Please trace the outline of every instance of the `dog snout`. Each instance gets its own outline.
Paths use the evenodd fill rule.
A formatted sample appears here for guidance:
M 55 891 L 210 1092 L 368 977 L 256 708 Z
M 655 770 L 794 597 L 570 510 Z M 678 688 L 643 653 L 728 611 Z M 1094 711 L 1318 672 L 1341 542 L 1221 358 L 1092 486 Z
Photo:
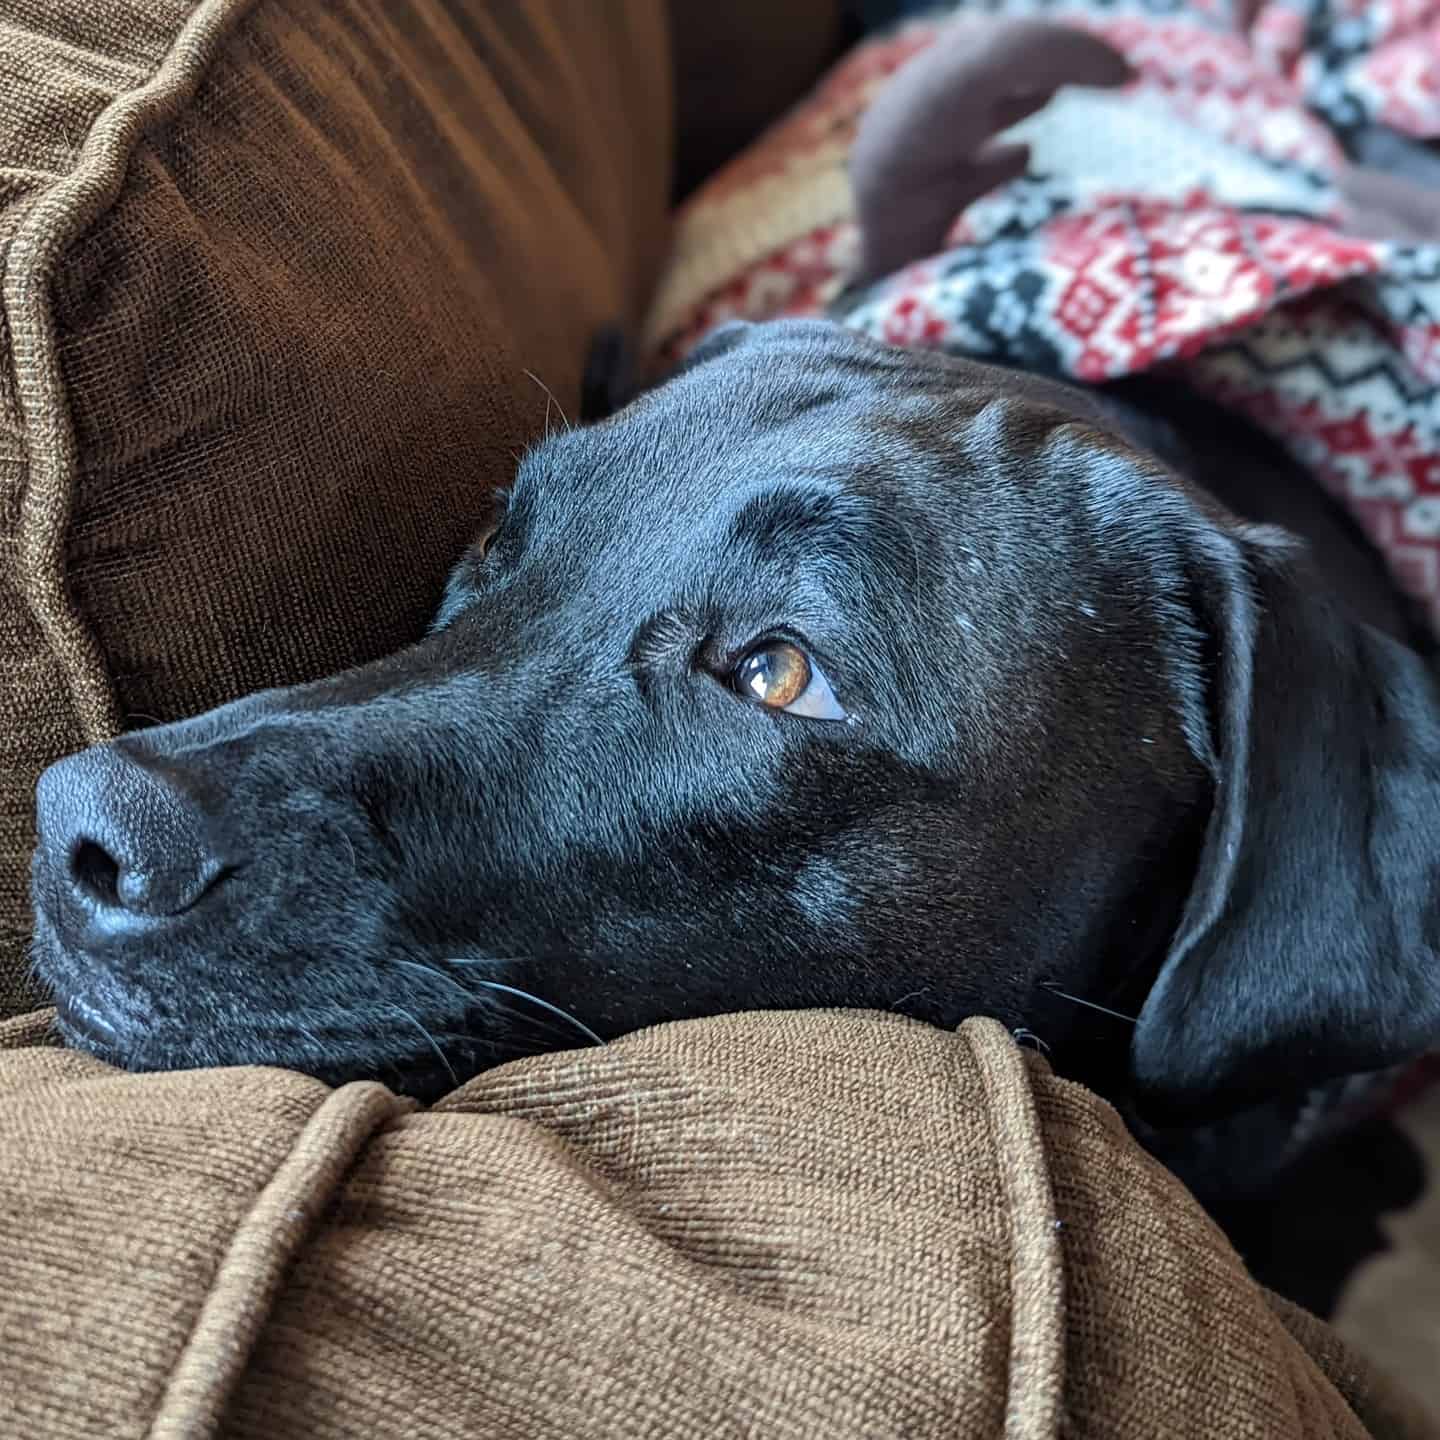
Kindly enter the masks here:
M 49 864 L 53 880 L 103 927 L 164 920 L 192 909 L 222 882 L 228 869 L 207 841 L 207 818 L 193 796 L 159 769 L 109 744 L 86 750 L 54 764 L 41 775 L 37 790 L 37 815 L 41 849 Z

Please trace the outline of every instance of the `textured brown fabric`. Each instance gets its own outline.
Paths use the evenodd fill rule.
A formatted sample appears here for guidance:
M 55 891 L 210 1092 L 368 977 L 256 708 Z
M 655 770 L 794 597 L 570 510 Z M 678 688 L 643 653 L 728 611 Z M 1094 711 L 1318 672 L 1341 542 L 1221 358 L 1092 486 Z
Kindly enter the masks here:
M 1322 1325 L 1274 1306 L 1180 1186 L 1133 1145 L 1112 1111 L 980 1019 L 949 1035 L 890 1014 L 810 1012 L 735 1016 L 659 1027 L 600 1049 L 527 1059 L 476 1079 L 428 1111 L 414 1112 L 373 1084 L 327 1089 L 286 1071 L 244 1070 L 130 1077 L 66 1051 L 34 1048 L 0 1054 L 0 1265 L 0 1434 L 21 1436 L 444 1437 L 759 1435 L 1254 1440 L 1434 1440 L 1434 1434 Z M 23 1038 L 19 1021 L 0 1029 L 0 1049 Z
M 515 451 L 541 429 L 548 401 L 529 369 L 573 412 L 588 344 L 597 326 L 637 315 L 663 241 L 672 106 L 664 0 L 339 0 L 319 6 L 307 0 L 0 0 L 0 395 L 0 1015 L 34 1002 L 22 968 L 33 782 L 46 762 L 130 723 L 176 718 L 262 686 L 315 676 L 390 650 L 419 633 L 446 568 L 480 521 L 489 488 L 512 470 Z

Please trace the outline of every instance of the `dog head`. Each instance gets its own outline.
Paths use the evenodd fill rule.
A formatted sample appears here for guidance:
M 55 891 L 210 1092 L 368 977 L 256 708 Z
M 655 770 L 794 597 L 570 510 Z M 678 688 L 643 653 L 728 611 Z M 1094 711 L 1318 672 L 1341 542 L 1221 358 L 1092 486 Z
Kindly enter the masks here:
M 1403 648 L 1343 619 L 1303 585 L 1301 562 L 1279 535 L 1240 526 L 1116 434 L 1081 393 L 972 363 L 891 350 L 825 324 L 723 330 L 677 377 L 601 425 L 556 435 L 526 457 L 492 531 L 457 566 L 431 634 L 401 653 L 334 678 L 257 696 L 63 760 L 40 781 L 36 959 L 71 1039 L 136 1068 L 265 1061 L 341 1077 L 374 1073 L 421 1093 L 514 1053 L 614 1035 L 651 1022 L 752 1007 L 881 1006 L 947 1025 L 979 1010 L 1031 1028 L 1080 1070 L 1107 1021 L 1056 997 L 1053 988 L 1140 1013 L 1130 1059 L 1142 1094 L 1186 1117 L 1394 1060 L 1431 1043 L 1440 1025 L 1436 843 L 1440 751 L 1435 684 Z

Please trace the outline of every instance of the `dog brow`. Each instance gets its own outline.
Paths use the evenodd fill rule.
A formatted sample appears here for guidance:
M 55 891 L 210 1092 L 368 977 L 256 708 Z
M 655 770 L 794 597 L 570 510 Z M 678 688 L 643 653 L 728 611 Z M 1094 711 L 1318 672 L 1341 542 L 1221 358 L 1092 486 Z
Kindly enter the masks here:
M 862 547 L 863 503 L 837 489 L 789 484 L 773 488 L 746 501 L 735 515 L 731 525 L 732 541 L 751 545 L 770 558 L 786 558 L 814 555 L 818 550 L 830 556 L 852 555 Z

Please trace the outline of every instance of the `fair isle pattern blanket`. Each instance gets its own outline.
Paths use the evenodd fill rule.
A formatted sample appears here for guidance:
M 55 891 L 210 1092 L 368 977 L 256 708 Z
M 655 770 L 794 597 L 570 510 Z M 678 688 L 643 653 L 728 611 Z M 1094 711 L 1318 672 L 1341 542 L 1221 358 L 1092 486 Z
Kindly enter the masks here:
M 886 341 L 1008 361 L 1094 383 L 1162 366 L 1246 414 L 1285 445 L 1355 514 L 1385 556 L 1399 585 L 1419 600 L 1440 631 L 1440 244 L 1368 240 L 1346 233 L 1344 203 L 1333 186 L 1347 130 L 1373 120 L 1420 139 L 1440 138 L 1440 0 L 1270 0 L 1248 39 L 1236 33 L 1227 0 L 1001 0 L 970 9 L 1047 17 L 1093 31 L 1123 53 L 1139 73 L 1122 91 L 1069 90 L 1005 135 L 1031 145 L 1028 173 L 970 206 L 957 220 L 944 249 L 856 295 L 844 292 L 858 253 L 844 164 L 857 119 L 880 84 L 932 39 L 943 17 L 912 23 L 855 49 L 802 105 L 695 195 L 679 217 L 676 255 L 647 329 L 649 362 L 663 370 L 721 321 L 826 313 Z

